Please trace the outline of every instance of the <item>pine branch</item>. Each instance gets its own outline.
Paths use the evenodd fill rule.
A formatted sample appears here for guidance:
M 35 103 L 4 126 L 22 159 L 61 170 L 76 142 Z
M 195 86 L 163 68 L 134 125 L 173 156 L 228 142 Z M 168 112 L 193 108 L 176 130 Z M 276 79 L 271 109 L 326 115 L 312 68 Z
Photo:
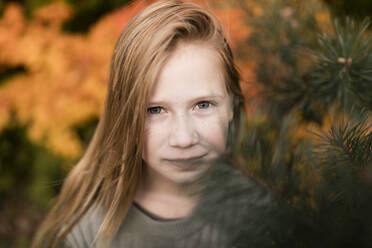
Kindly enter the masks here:
M 281 121 L 284 116 L 296 111 L 300 111 L 304 121 L 313 121 L 320 124 L 328 108 L 335 106 L 341 110 L 350 112 L 351 108 L 372 108 L 372 43 L 371 36 L 367 31 L 370 24 L 368 18 L 359 23 L 349 18 L 342 20 L 333 20 L 333 34 L 321 33 L 311 13 L 299 10 L 293 6 L 288 6 L 284 3 L 279 1 L 271 1 L 272 7 L 262 4 L 263 12 L 262 16 L 256 18 L 248 23 L 254 28 L 253 33 L 248 41 L 248 45 L 257 49 L 257 61 L 259 65 L 256 72 L 258 87 L 261 91 L 259 96 L 262 100 L 262 107 L 274 121 Z M 244 2 L 240 1 L 242 7 Z
M 371 113 L 365 109 L 363 112 L 354 114 L 348 119 L 342 113 L 341 117 L 335 118 L 328 132 L 314 133 L 319 139 L 315 152 L 322 160 L 319 162 L 327 166 L 354 166 L 356 170 L 364 169 L 365 168 L 372 163 L 372 123 L 370 123 L 368 118 Z
M 347 18 L 343 21 L 336 19 L 333 23 L 334 33 L 333 35 L 322 33 L 319 37 L 318 41 L 319 47 L 312 52 L 316 58 L 313 71 L 309 71 L 311 88 L 316 89 L 314 93 L 317 98 L 328 106 L 333 104 L 337 104 L 343 109 L 350 112 L 352 106 L 365 106 L 371 109 L 372 95 L 372 59 L 371 55 L 372 43 L 371 36 L 365 33 L 370 24 L 367 18 L 360 24 L 349 18 Z

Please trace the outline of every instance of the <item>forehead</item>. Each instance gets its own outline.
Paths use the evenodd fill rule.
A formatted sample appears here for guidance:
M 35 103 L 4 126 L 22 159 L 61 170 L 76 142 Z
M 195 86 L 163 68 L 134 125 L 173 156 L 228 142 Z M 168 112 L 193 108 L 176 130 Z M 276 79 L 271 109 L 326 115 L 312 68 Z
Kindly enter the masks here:
M 163 100 L 169 99 L 172 100 L 178 99 L 180 101 L 194 96 L 197 97 L 203 95 L 223 95 L 227 94 L 223 74 L 222 68 L 218 54 L 212 47 L 201 43 L 180 43 L 170 55 L 166 62 L 161 69 L 150 96 L 150 101 Z

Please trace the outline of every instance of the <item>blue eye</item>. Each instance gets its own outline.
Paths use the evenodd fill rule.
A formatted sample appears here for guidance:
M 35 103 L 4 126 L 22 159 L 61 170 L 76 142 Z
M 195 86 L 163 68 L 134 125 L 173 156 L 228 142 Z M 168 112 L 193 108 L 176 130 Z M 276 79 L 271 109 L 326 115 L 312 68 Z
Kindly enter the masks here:
M 198 109 L 206 109 L 210 107 L 210 102 L 206 101 L 202 101 L 198 103 L 197 102 L 197 106 L 200 108 Z
M 151 107 L 147 109 L 147 113 L 152 114 L 160 114 L 162 112 L 163 108 L 158 106 L 156 107 Z

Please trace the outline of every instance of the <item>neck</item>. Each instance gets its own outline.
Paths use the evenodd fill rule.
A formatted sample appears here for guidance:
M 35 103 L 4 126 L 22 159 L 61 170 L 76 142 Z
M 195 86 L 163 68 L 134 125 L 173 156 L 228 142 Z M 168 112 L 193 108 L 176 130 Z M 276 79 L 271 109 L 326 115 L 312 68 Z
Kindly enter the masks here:
M 197 204 L 198 202 L 198 197 L 190 195 L 190 189 L 178 183 L 168 180 L 155 172 L 146 168 L 143 174 L 142 179 L 136 194 L 135 201 L 144 208 L 160 217 L 167 218 L 181 218 L 189 215 Z

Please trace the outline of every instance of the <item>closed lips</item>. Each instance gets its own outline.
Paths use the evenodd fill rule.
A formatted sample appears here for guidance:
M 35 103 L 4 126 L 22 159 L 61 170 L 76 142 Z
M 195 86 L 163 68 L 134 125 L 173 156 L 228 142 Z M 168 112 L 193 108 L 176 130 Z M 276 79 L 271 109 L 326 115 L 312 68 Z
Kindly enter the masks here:
M 194 160 L 200 159 L 206 155 L 207 154 L 204 154 L 200 156 L 196 156 L 185 158 L 179 158 L 169 159 L 165 159 L 163 160 L 174 162 L 182 162 Z

